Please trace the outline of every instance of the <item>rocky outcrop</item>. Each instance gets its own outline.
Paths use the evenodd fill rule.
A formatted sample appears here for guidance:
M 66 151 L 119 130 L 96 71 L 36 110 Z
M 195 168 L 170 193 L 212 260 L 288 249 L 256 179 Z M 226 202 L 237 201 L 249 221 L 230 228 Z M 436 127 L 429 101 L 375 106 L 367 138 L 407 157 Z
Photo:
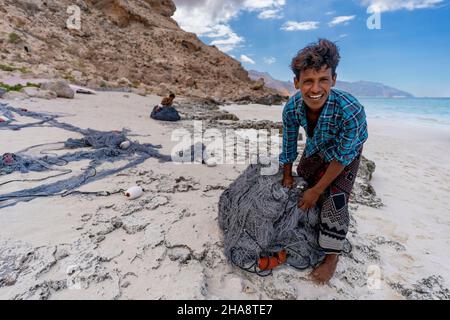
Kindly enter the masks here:
M 41 87 L 42 90 L 52 91 L 52 92 L 56 93 L 57 97 L 72 99 L 74 98 L 75 93 L 70 87 L 67 82 L 63 81 L 53 81 L 55 82 L 50 82 L 42 84 Z
M 211 98 L 221 102 L 234 101 L 270 103 L 278 101 L 278 92 L 250 79 L 247 72 L 238 61 L 223 53 L 213 46 L 209 46 L 200 41 L 195 34 L 183 31 L 171 17 L 176 9 L 172 0 L 63 0 L 59 1 L 3 0 L 0 9 L 2 13 L 0 24 L 0 55 L 2 63 L 34 73 L 37 77 L 62 77 L 73 83 L 94 88 L 115 88 L 124 86 L 119 80 L 125 78 L 129 81 L 125 86 L 138 88 L 146 92 L 164 95 L 171 91 L 178 95 Z M 80 10 L 80 30 L 68 28 L 66 23 L 73 16 L 66 9 L 75 4 Z
M 29 96 L 26 94 L 21 92 L 13 91 L 9 91 L 5 93 L 4 93 L 1 98 L 7 100 L 16 100 L 16 101 L 20 100 L 24 100 L 28 98 Z
M 39 89 L 40 88 L 30 87 L 26 87 L 22 89 L 21 92 L 25 94 L 29 97 L 39 98 L 44 99 L 48 99 L 48 100 L 57 98 L 57 93 L 56 93 L 52 91 Z
M 172 0 L 145 0 L 152 8 L 154 10 L 158 13 L 166 17 L 170 17 L 175 13 L 176 9 L 175 5 Z
M 375 190 L 370 182 L 376 167 L 374 162 L 362 156 L 357 176 L 354 187 L 352 191 L 351 200 L 356 203 L 376 208 L 382 207 L 383 205 L 382 201 L 377 195 Z

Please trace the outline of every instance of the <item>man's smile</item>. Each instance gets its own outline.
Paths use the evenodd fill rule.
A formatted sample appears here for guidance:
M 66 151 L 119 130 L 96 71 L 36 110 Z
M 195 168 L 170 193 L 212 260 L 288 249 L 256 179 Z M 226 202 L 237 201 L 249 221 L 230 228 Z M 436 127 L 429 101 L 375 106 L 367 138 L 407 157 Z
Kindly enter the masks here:
M 316 101 L 318 101 L 322 99 L 325 95 L 325 93 L 324 93 L 320 95 L 307 95 L 309 99 Z

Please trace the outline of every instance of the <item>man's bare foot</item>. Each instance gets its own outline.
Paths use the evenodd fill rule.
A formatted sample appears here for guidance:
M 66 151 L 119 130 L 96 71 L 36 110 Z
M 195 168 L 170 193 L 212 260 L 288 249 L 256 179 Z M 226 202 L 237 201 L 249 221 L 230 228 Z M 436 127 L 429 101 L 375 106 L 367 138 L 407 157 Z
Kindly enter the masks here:
M 339 255 L 335 254 L 328 254 L 322 263 L 312 271 L 311 276 L 316 283 L 321 284 L 325 284 L 331 279 L 335 272 L 339 258 Z

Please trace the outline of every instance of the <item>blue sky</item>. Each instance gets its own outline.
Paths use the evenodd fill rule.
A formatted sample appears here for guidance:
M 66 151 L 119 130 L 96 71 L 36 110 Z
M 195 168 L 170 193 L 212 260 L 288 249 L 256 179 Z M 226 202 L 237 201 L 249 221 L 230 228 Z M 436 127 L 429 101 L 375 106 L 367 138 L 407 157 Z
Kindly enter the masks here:
M 278 79 L 289 80 L 293 77 L 289 67 L 290 61 L 299 49 L 321 37 L 336 41 L 341 49 L 342 60 L 338 70 L 339 80 L 352 81 L 364 80 L 380 82 L 412 93 L 417 96 L 450 96 L 450 0 L 324 0 L 315 2 L 299 0 L 228 0 L 174 0 L 178 9 L 174 17 L 184 29 L 196 33 L 204 43 L 217 45 L 221 50 L 241 61 L 245 68 L 268 72 Z M 375 5 L 381 16 L 381 29 L 370 30 L 367 26 L 367 19 L 373 14 L 366 11 L 370 5 Z

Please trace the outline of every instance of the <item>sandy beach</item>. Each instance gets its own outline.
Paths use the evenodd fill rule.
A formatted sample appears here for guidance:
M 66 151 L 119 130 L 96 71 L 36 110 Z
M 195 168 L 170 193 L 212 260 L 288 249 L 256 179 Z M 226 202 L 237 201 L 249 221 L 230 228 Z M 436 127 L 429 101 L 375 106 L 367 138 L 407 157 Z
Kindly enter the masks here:
M 246 165 L 219 165 L 211 168 L 201 164 L 181 165 L 160 162 L 152 158 L 135 167 L 83 186 L 82 191 L 116 191 L 138 184 L 146 190 L 142 198 L 130 201 L 120 194 L 103 197 L 92 195 L 76 195 L 39 198 L 0 210 L 0 299 L 422 299 L 450 299 L 450 257 L 447 253 L 450 239 L 450 130 L 377 119 L 369 119 L 369 137 L 363 155 L 377 164 L 371 183 L 384 206 L 380 208 L 351 203 L 352 225 L 348 236 L 354 251 L 342 257 L 335 276 L 328 285 L 318 286 L 309 280 L 308 271 L 298 271 L 287 266 L 277 267 L 272 277 L 262 278 L 230 266 L 223 254 L 221 233 L 217 223 L 218 201 L 221 194 L 245 169 Z M 76 95 L 75 99 L 0 101 L 14 107 L 64 115 L 58 120 L 78 127 L 107 131 L 129 128 L 133 140 L 162 146 L 159 153 L 169 155 L 177 142 L 171 140 L 172 129 L 192 126 L 192 121 L 184 120 L 175 124 L 160 123 L 149 118 L 150 109 L 162 99 L 157 96 L 144 97 L 131 93 L 107 92 L 94 95 Z M 0 154 L 17 152 L 34 145 L 59 142 L 78 137 L 75 133 L 52 127 L 39 126 L 16 131 L 1 130 Z M 228 105 L 220 108 L 236 115 L 241 120 L 281 120 L 282 106 L 242 105 Z M 0 186 L 0 194 L 36 186 L 40 182 L 16 182 Z M 45 177 L 47 172 L 22 175 L 18 173 L 0 177 L 0 183 L 13 179 L 32 179 Z M 72 175 L 81 173 L 88 162 L 83 161 L 71 165 Z M 45 146 L 31 151 L 36 155 L 55 146 Z M 120 165 L 107 162 L 102 168 Z M 21 118 L 24 123 L 31 119 Z

